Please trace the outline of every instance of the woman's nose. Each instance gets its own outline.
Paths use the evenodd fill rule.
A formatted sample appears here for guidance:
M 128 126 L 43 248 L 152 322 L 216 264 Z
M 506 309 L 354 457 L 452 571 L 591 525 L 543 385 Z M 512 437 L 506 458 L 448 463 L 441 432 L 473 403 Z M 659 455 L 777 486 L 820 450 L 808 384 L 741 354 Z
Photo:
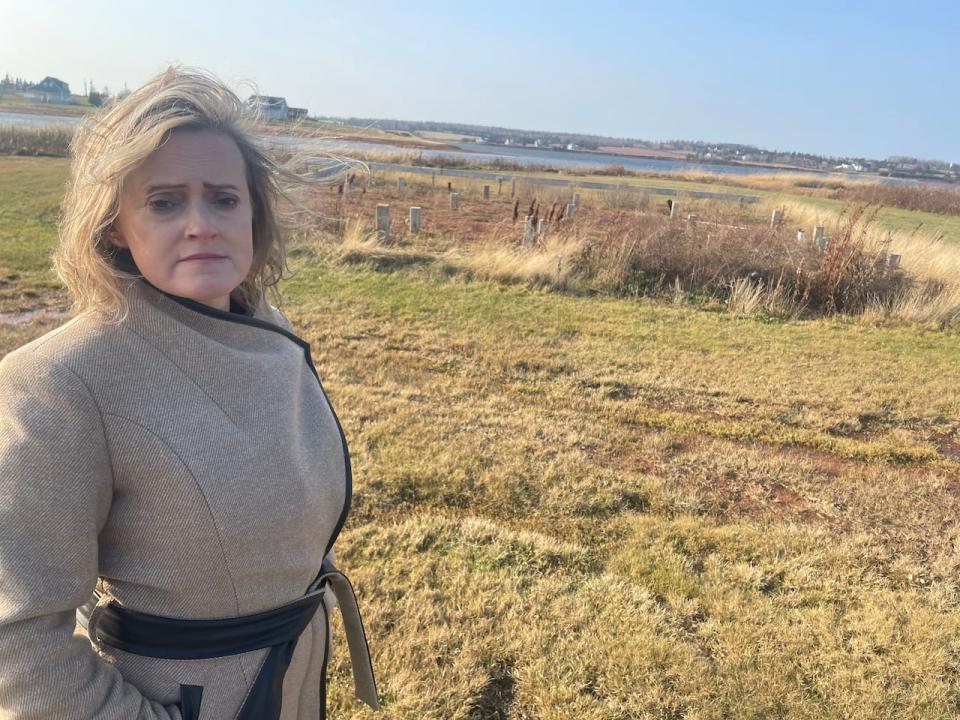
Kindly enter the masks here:
M 204 202 L 194 202 L 189 205 L 186 221 L 185 233 L 189 239 L 207 239 L 217 236 L 217 229 L 215 221 L 211 214 L 210 210 Z

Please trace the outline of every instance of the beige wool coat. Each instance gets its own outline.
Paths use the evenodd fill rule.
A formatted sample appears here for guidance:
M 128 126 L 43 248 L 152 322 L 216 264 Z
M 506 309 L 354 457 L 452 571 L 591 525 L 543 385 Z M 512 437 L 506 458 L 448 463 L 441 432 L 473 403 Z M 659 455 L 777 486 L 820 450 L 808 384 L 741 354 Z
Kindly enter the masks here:
M 0 364 L 0 718 L 10 720 L 179 720 L 180 684 L 203 686 L 201 720 L 233 719 L 268 650 L 210 659 L 169 660 L 136 655 L 90 641 L 76 614 L 90 613 L 93 590 L 129 609 L 176 618 L 226 618 L 269 610 L 303 596 L 343 526 L 350 505 L 351 475 L 346 439 L 304 347 L 279 313 L 265 305 L 250 317 L 219 311 L 168 295 L 139 279 L 126 287 L 130 313 L 121 324 L 108 324 L 86 313 L 6 356 Z M 322 716 L 320 689 L 328 644 L 327 612 L 317 612 L 299 639 L 283 683 L 282 720 L 316 720 Z M 333 594 L 323 600 L 330 611 Z

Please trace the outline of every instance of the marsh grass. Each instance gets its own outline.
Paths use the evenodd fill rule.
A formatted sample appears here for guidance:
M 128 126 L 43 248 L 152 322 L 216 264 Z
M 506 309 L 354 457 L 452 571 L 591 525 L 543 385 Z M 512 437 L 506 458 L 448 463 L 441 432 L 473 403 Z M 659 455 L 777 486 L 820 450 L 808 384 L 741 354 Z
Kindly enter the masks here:
M 789 206 L 788 221 L 771 228 L 766 204 L 756 208 L 677 195 L 681 209 L 671 218 L 665 201 L 626 191 L 610 196 L 607 192 L 580 190 L 583 203 L 573 219 L 563 217 L 573 190 L 518 183 L 513 204 L 505 197 L 477 203 L 484 180 L 456 179 L 463 207 L 457 212 L 446 209 L 447 193 L 421 178 L 412 178 L 403 196 L 393 190 L 393 176 L 375 173 L 368 179 L 363 200 L 347 210 L 338 198 L 337 209 L 351 218 L 352 232 L 365 238 L 362 248 L 352 241 L 337 255 L 351 262 L 362 261 L 364 253 L 383 257 L 384 248 L 375 250 L 370 226 L 362 210 L 380 202 L 417 203 L 426 207 L 431 227 L 419 236 L 412 236 L 401 226 L 393 232 L 394 256 L 434 254 L 437 267 L 471 276 L 571 292 L 674 299 L 679 286 L 687 300 L 743 312 L 747 292 L 754 298 L 748 306 L 769 316 L 787 318 L 836 313 L 859 316 L 869 311 L 872 319 L 920 318 L 946 328 L 954 321 L 947 309 L 954 286 L 934 273 L 936 264 L 919 265 L 911 252 L 913 274 L 887 264 L 891 243 L 876 225 L 877 207 L 854 206 L 826 221 L 803 205 Z M 801 220 L 828 224 L 832 242 L 822 252 L 808 239 L 800 241 L 792 224 Z M 548 228 L 531 249 L 520 243 L 525 216 L 546 221 Z M 930 256 L 946 267 L 951 264 L 931 249 Z M 917 312 L 925 302 L 931 306 L 930 313 Z
M 67 125 L 46 125 L 35 127 L 7 124 L 0 124 L 0 155 L 67 157 L 69 153 L 69 145 L 75 129 Z
M 626 169 L 623 165 L 598 163 L 595 167 L 572 169 L 534 163 L 530 164 L 498 158 L 492 160 L 459 156 L 425 156 L 419 151 L 384 150 L 367 151 L 357 154 L 370 161 L 407 164 L 428 167 L 446 167 L 468 169 L 495 169 L 507 171 L 559 174 L 577 174 L 585 176 L 652 179 L 700 185 L 721 185 L 727 188 L 741 187 L 777 194 L 795 194 L 827 198 L 850 204 L 873 204 L 913 211 L 947 215 L 960 215 L 960 187 L 944 187 L 927 183 L 886 182 L 875 177 L 861 178 L 832 174 L 798 172 L 742 175 L 710 173 L 694 171 L 661 173 Z

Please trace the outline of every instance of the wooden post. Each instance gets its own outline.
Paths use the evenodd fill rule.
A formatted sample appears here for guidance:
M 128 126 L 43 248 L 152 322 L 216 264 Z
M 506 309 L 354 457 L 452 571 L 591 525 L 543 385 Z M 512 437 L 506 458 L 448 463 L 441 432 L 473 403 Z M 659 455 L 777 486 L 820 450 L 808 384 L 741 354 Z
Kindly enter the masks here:
M 485 200 L 489 200 L 490 198 L 490 186 L 488 185 L 484 185 L 483 188 L 483 199 Z
M 459 206 L 459 193 L 451 193 L 449 197 L 450 199 L 450 210 L 458 210 Z
M 497 180 L 498 184 L 498 194 L 499 196 L 502 192 L 502 185 L 504 180 L 504 176 L 498 176 Z
M 452 182 L 448 180 L 447 187 L 448 192 L 452 192 Z
M 523 247 L 532 247 L 534 243 L 534 235 L 533 216 L 525 216 L 523 243 Z
M 389 205 L 385 204 L 378 204 L 376 210 L 376 228 L 378 240 L 382 242 L 389 242 L 390 221 L 389 210 Z

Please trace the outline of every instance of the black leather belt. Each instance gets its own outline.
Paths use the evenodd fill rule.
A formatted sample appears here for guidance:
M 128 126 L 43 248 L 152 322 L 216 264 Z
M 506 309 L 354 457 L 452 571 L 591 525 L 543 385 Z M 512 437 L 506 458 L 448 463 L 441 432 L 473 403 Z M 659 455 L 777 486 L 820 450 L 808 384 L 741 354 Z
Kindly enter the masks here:
M 276 720 L 280 717 L 283 680 L 300 635 L 320 608 L 328 614 L 322 598 L 328 584 L 335 594 L 345 625 L 353 670 L 356 697 L 375 709 L 379 709 L 371 660 L 355 594 L 350 581 L 325 558 L 321 571 L 304 596 L 271 610 L 248 615 L 218 619 L 182 619 L 148 614 L 125 608 L 112 599 L 99 598 L 88 619 L 79 614 L 92 642 L 105 644 L 137 655 L 170 659 L 205 659 L 239 654 L 265 648 L 270 649 L 235 720 Z M 198 720 L 202 697 L 202 686 L 181 685 L 181 713 L 184 720 Z M 321 718 L 325 718 L 325 692 L 327 653 L 325 649 L 320 691 Z

